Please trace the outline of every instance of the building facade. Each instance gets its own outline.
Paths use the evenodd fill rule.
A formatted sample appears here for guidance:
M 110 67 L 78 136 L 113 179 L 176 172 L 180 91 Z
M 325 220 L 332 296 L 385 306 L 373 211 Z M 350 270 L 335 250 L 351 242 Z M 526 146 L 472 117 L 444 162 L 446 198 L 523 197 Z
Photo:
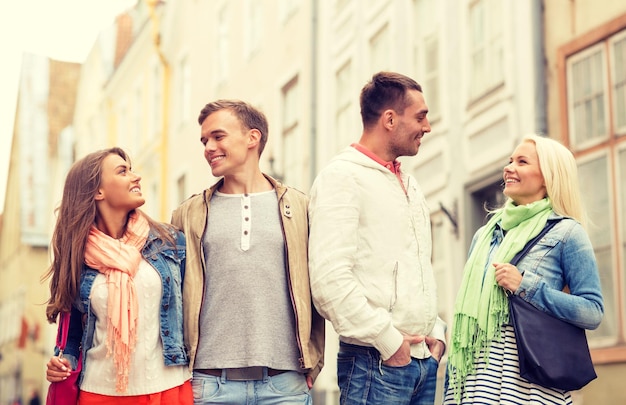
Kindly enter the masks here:
M 181 201 L 214 183 L 199 140 L 198 113 L 207 102 L 221 98 L 245 99 L 267 113 L 271 133 L 261 163 L 263 170 L 306 192 L 317 173 L 337 152 L 360 138 L 359 91 L 374 72 L 391 69 L 415 78 L 423 88 L 433 132 L 424 137 L 419 156 L 402 159 L 402 168 L 417 177 L 430 205 L 433 236 L 433 264 L 438 284 L 440 316 L 449 323 L 472 234 L 485 220 L 485 210 L 502 204 L 502 170 L 522 134 L 541 133 L 559 139 L 573 150 L 579 162 L 587 206 L 593 223 L 590 233 L 599 261 L 607 310 L 601 328 L 588 334 L 599 378 L 575 395 L 575 403 L 616 403 L 623 399 L 616 385 L 626 366 L 624 297 L 626 289 L 626 188 L 621 180 L 626 173 L 626 6 L 609 0 L 544 1 L 458 0 L 181 0 L 164 2 L 140 0 L 137 6 L 120 16 L 112 29 L 103 33 L 82 66 L 75 113 L 73 149 L 77 158 L 97 148 L 118 145 L 130 152 L 135 170 L 141 174 L 149 214 L 165 222 Z M 316 405 L 338 403 L 335 369 L 336 335 L 328 325 L 326 365 L 313 391 Z M 439 370 L 443 382 L 446 358 Z
M 56 325 L 48 325 L 45 314 L 45 303 L 49 295 L 48 284 L 40 280 L 50 264 L 48 248 L 53 224 L 52 212 L 60 194 L 55 187 L 73 159 L 68 147 L 72 142 L 71 127 L 80 65 L 52 60 L 41 56 L 24 54 L 19 87 L 19 93 L 10 159 L 6 198 L 0 235 L 0 343 L 0 403 L 11 403 L 15 400 L 29 398 L 33 390 L 44 394 L 47 386 L 45 379 L 45 364 L 53 352 Z
M 574 153 L 578 163 L 584 199 L 590 218 L 589 232 L 599 265 L 605 305 L 605 316 L 599 328 L 588 334 L 598 378 L 582 391 L 586 403 L 626 403 L 626 395 L 621 388 L 622 377 L 626 372 L 626 217 L 626 133 L 626 4 L 622 2 L 596 2 L 583 0 L 572 2 L 545 2 L 545 18 L 552 23 L 546 26 L 545 42 L 547 66 L 546 75 L 551 78 L 548 89 L 548 110 L 550 134 L 569 146 Z

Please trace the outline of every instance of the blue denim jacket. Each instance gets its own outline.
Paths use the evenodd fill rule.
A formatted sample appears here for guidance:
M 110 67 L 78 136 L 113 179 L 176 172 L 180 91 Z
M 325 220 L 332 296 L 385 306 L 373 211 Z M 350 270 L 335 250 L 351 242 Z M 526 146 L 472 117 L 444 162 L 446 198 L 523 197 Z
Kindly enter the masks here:
M 517 268 L 523 275 L 521 285 L 514 293 L 547 313 L 585 329 L 596 329 L 602 320 L 604 309 L 599 273 L 592 245 L 587 234 L 581 225 L 575 220 L 552 213 L 547 220 L 559 222 L 517 263 Z M 489 263 L 491 263 L 493 254 L 502 241 L 503 233 L 500 227 L 496 226 L 491 244 Z M 482 228 L 474 236 L 473 246 Z M 563 291 L 566 286 L 571 290 L 569 294 Z
M 175 233 L 176 247 L 157 238 L 156 234 L 151 229 L 142 253 L 143 258 L 156 269 L 162 279 L 162 292 L 160 318 L 161 339 L 163 346 L 164 362 L 165 366 L 176 365 L 187 365 L 189 360 L 183 342 L 182 283 L 185 269 L 185 238 L 181 231 Z M 85 370 L 86 353 L 92 348 L 96 318 L 91 308 L 90 294 L 95 278 L 100 272 L 85 266 L 81 279 L 79 298 L 78 302 L 73 306 L 70 321 L 70 325 L 65 353 L 74 369 L 80 351 L 82 355 L 82 370 Z

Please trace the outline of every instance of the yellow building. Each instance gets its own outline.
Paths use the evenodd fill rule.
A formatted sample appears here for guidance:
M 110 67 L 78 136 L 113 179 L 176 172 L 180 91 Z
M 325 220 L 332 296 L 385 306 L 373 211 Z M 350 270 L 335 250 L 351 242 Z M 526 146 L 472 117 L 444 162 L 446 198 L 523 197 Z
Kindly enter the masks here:
M 49 294 L 47 283 L 41 283 L 40 279 L 49 266 L 48 246 L 51 234 L 54 203 L 53 195 L 58 194 L 54 186 L 60 171 L 64 172 L 71 161 L 71 131 L 68 127 L 71 123 L 74 110 L 75 92 L 79 69 L 77 64 L 55 61 L 44 57 L 24 54 L 7 184 L 6 198 L 0 231 L 0 333 L 0 403 L 11 403 L 16 399 L 27 399 L 35 389 L 44 396 L 47 388 L 45 380 L 45 364 L 52 354 L 56 329 L 56 325 L 48 325 L 45 314 L 45 302 Z

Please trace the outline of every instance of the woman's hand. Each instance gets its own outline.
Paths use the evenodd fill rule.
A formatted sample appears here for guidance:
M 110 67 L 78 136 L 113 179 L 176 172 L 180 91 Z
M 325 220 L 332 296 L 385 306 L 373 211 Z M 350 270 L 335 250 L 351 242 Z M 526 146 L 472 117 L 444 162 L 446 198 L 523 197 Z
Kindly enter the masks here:
M 53 356 L 47 364 L 46 379 L 50 382 L 59 382 L 65 380 L 71 373 L 71 367 L 69 361 L 65 358 Z
M 522 280 L 522 275 L 519 271 L 516 266 L 512 265 L 509 263 L 492 263 L 495 268 L 495 279 L 498 285 L 507 290 L 513 293 L 518 289 L 521 284 Z

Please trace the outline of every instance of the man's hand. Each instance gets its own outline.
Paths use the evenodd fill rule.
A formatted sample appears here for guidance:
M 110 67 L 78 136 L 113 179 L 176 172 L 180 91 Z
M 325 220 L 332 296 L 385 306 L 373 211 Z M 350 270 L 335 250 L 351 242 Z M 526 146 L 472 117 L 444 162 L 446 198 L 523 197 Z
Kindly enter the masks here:
M 433 357 L 438 361 L 439 363 L 445 352 L 445 343 L 435 338 L 426 336 L 425 340 L 427 345 Z
M 411 361 L 410 345 L 420 343 L 424 341 L 425 337 L 421 335 L 403 335 L 403 341 L 399 349 L 388 359 L 382 362 L 384 365 L 392 367 L 403 367 L 409 365 Z

